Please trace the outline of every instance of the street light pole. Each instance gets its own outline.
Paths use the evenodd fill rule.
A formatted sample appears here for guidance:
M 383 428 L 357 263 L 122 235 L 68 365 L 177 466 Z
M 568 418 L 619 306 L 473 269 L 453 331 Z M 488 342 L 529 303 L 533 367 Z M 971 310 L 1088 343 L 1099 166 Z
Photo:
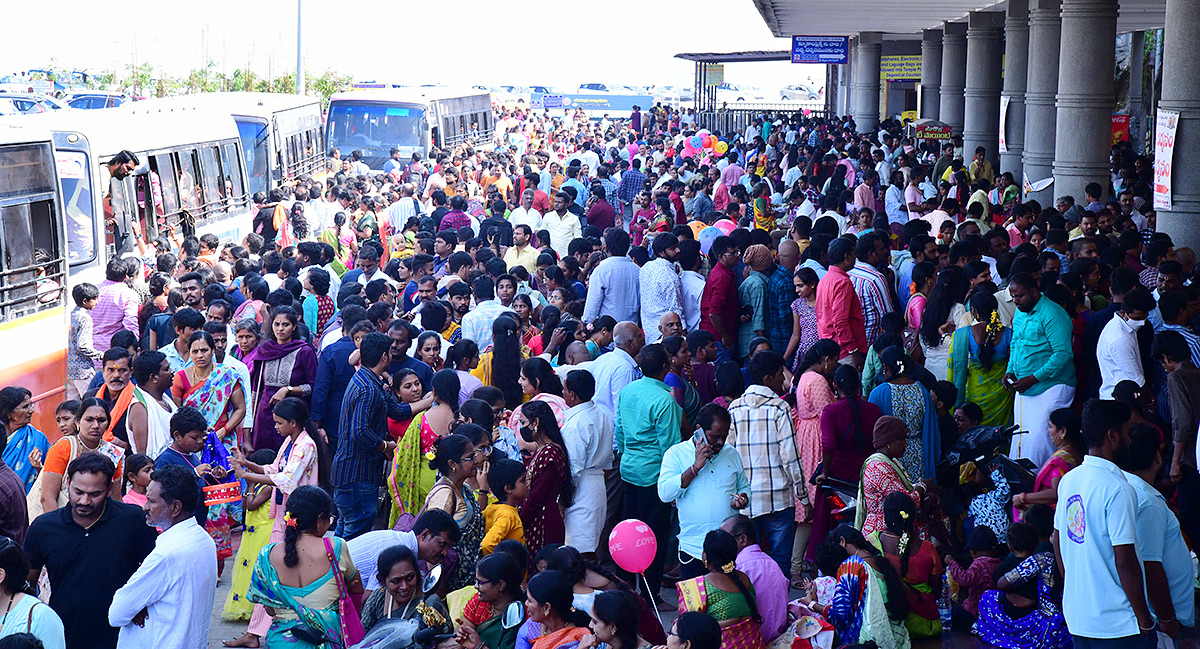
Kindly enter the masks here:
M 296 43 L 297 47 L 296 62 L 296 69 L 295 92 L 298 95 L 305 95 L 305 79 L 303 65 L 302 36 L 302 0 L 297 0 L 297 36 Z

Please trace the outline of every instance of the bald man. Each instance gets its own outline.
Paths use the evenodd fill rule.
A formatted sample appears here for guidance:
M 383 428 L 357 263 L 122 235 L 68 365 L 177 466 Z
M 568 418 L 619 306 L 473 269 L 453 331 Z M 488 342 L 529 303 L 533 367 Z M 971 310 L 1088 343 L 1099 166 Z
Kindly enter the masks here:
M 777 255 L 777 264 L 791 273 L 795 272 L 798 266 L 801 252 L 798 245 L 794 240 L 784 239 L 779 244 Z
M 663 314 L 659 320 L 658 329 L 662 338 L 673 336 L 680 336 L 684 335 L 684 329 L 682 320 L 677 313 L 669 311 Z
M 554 368 L 561 381 L 565 381 L 567 375 L 570 371 L 577 370 L 587 370 L 592 363 L 591 356 L 585 343 L 581 341 L 574 341 L 566 346 L 564 353 L 564 363 Z

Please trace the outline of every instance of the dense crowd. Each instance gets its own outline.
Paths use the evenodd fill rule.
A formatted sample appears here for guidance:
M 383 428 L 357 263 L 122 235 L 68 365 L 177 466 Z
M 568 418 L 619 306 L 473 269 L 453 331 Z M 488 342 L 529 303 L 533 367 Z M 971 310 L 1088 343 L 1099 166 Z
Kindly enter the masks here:
M 228 646 L 349 646 L 364 639 L 462 649 L 851 647 L 907 648 L 914 639 L 967 629 L 998 648 L 1156 646 L 1195 624 L 1193 555 L 1200 491 L 1195 442 L 1200 414 L 1200 294 L 1191 282 L 1197 256 L 1154 230 L 1146 159 L 1115 146 L 1111 181 L 1042 207 L 988 161 L 988 151 L 906 137 L 896 121 L 862 135 L 851 120 L 765 114 L 740 133 L 697 131 L 694 115 L 659 106 L 618 119 L 498 109 L 494 138 L 406 159 L 395 149 L 381 173 L 369 171 L 359 152 L 330 151 L 328 173 L 256 195 L 251 232 L 238 242 L 176 230 L 109 261 L 103 283 L 73 285 L 66 395 L 49 436 L 33 427 L 34 396 L 20 386 L 0 389 L 0 418 L 7 432 L 0 473 L 0 647 L 206 647 L 217 579 L 231 580 L 223 617 L 248 625 Z M 630 518 L 649 528 L 658 544 L 640 575 L 608 544 L 611 529 Z M 995 454 L 973 455 L 975 441 L 1017 429 Z M 138 163 L 128 152 L 109 165 L 119 177 Z M 679 611 L 667 634 L 658 613 Z

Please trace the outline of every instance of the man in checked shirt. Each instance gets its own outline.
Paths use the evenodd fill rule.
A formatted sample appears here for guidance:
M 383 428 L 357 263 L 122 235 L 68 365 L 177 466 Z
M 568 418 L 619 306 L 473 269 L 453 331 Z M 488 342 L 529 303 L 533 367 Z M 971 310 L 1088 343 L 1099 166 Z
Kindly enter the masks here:
M 751 358 L 749 365 L 751 383 L 740 397 L 732 402 L 729 409 L 731 417 L 730 441 L 739 453 L 750 484 L 750 502 L 745 512 L 754 522 L 765 547 L 785 575 L 789 575 L 796 532 L 795 520 L 810 520 L 812 511 L 803 470 L 798 454 L 790 408 L 778 395 L 784 393 L 784 358 L 774 351 L 761 351 Z M 803 556 L 806 546 L 796 550 Z M 795 511 L 798 503 L 801 511 Z

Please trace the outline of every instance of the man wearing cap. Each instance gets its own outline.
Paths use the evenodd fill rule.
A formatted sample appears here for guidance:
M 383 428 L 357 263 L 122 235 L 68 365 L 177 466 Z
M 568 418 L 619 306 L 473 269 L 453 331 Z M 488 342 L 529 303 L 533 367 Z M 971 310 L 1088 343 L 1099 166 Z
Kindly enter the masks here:
M 769 249 L 765 245 L 757 244 L 748 247 L 743 256 L 743 263 L 751 270 L 738 287 L 738 301 L 741 306 L 741 321 L 738 332 L 737 353 L 739 358 L 746 358 L 749 354 L 750 341 L 756 337 L 766 337 L 767 331 L 766 317 L 767 307 L 767 291 L 768 279 L 765 273 L 770 269 L 773 263 Z

